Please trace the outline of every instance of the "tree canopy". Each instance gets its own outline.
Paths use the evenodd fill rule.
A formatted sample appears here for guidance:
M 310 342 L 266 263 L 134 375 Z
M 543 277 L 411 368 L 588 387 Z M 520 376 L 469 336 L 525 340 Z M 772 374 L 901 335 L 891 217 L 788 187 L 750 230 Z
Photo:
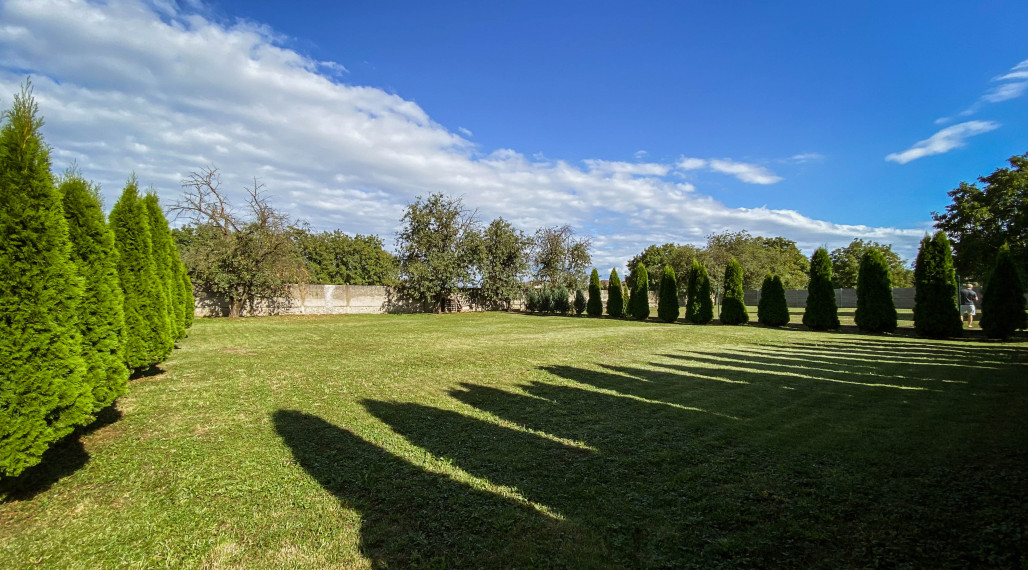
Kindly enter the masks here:
M 548 228 L 541 228 L 536 232 L 531 258 L 533 272 L 537 280 L 544 282 L 553 287 L 563 286 L 569 289 L 574 290 L 586 285 L 586 270 L 591 266 L 590 239 L 577 236 L 570 225 L 562 225 Z
M 948 193 L 953 202 L 942 213 L 932 212 L 936 228 L 946 232 L 953 244 L 956 271 L 964 278 L 984 280 L 994 267 L 997 253 L 1004 244 L 1008 245 L 1014 266 L 1023 279 L 1028 269 L 1028 153 L 1008 159 L 1011 167 L 997 169 L 991 174 L 978 179 L 983 186 L 961 182 L 958 187 Z
M 833 269 L 832 284 L 834 288 L 856 288 L 861 260 L 865 252 L 870 249 L 875 249 L 882 253 L 890 270 L 893 287 L 912 287 L 914 283 L 913 271 L 910 267 L 910 263 L 902 258 L 892 250 L 891 244 L 883 244 L 873 241 L 867 241 L 857 238 L 845 247 L 835 249 L 830 253 Z
M 378 236 L 357 234 L 350 236 L 338 230 L 330 232 L 315 232 L 307 227 L 299 227 L 292 230 L 291 235 L 303 259 L 309 283 L 328 284 L 372 285 L 396 285 L 398 281 L 398 264 L 395 257 L 384 249 L 383 242 Z
M 627 267 L 631 275 L 627 281 L 630 288 L 634 288 L 634 282 L 631 277 L 635 272 L 637 266 L 641 263 L 646 266 L 648 275 L 662 275 L 665 266 L 670 266 L 675 273 L 676 281 L 680 287 L 684 288 L 687 281 L 692 261 L 699 253 L 700 249 L 690 244 L 681 245 L 673 243 L 666 243 L 661 245 L 651 245 L 628 261 Z M 651 280 L 650 288 L 655 289 L 658 284 L 656 280 Z
M 485 301 L 509 311 L 512 300 L 521 296 L 523 289 L 523 280 L 528 270 L 528 255 L 532 240 L 501 217 L 492 221 L 483 233 L 481 243 L 482 250 L 480 256 L 481 294 Z

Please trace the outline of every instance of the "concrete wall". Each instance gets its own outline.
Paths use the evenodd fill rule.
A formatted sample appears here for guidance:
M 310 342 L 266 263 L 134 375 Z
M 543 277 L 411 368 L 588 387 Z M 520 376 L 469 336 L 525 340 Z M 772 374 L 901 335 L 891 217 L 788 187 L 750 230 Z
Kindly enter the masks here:
M 261 300 L 252 309 L 248 307 L 244 308 L 244 316 L 287 315 L 406 313 L 421 312 L 422 306 L 402 299 L 396 290 L 381 286 L 331 285 L 304 285 L 290 287 L 289 296 L 267 300 Z M 228 316 L 229 306 L 227 300 L 197 293 L 195 315 L 199 317 Z

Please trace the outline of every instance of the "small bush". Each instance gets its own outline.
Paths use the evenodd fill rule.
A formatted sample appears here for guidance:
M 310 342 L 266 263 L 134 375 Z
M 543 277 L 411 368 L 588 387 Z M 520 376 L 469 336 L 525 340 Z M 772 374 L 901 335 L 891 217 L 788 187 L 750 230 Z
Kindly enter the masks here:
M 608 292 L 607 313 L 612 317 L 619 318 L 624 316 L 625 304 L 622 288 L 621 281 L 615 269 L 612 269 L 608 287 Z
M 720 319 L 722 324 L 731 325 L 746 324 L 750 319 L 744 303 L 743 279 L 742 268 L 736 259 L 732 258 L 726 267 L 724 283 L 725 291 L 721 309 Z
M 678 299 L 678 290 L 677 279 L 673 270 L 669 265 L 665 265 L 659 286 L 658 317 L 663 321 L 669 323 L 675 322 L 680 317 L 680 311 Z
M 560 314 L 568 314 L 571 309 L 571 304 L 569 298 L 569 292 L 565 287 L 561 286 L 553 290 L 552 293 L 551 308 L 553 312 Z
M 987 337 L 993 339 L 1005 339 L 1010 337 L 1015 330 L 1028 328 L 1028 315 L 1025 310 L 1024 286 L 1017 272 L 1009 247 L 1005 245 L 1000 248 L 996 258 L 995 264 L 983 291 L 981 326 Z
M 790 321 L 790 317 L 783 284 L 779 276 L 768 273 L 762 284 L 760 300 L 758 306 L 758 321 L 766 326 L 775 327 L 782 327 Z
M 573 306 L 576 315 L 580 316 L 584 313 L 586 309 L 587 303 L 584 291 L 580 288 L 576 290 L 575 298 Z
M 528 289 L 525 294 L 525 307 L 528 312 L 539 312 L 539 296 L 538 291 L 534 289 Z
M 551 290 L 544 287 L 539 294 L 539 312 L 546 313 L 553 311 L 553 294 Z
M 588 293 L 587 313 L 591 316 L 601 316 L 603 312 L 601 286 L 598 271 L 594 268 L 591 274 Z
M 869 248 L 862 257 L 859 269 L 857 285 L 857 307 L 855 313 L 855 323 L 861 331 L 891 333 L 897 328 L 897 315 L 893 298 L 890 272 L 888 263 L 881 251 L 877 249 Z

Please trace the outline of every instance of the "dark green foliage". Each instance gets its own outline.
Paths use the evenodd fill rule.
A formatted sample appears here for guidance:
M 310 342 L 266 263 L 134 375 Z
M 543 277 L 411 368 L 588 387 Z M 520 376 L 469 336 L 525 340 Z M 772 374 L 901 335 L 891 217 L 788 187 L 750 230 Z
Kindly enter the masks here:
M 554 307 L 552 290 L 544 288 L 539 291 L 538 311 L 543 313 L 552 312 Z
M 28 83 L 14 99 L 12 109 L 3 113 L 0 131 L 0 475 L 16 475 L 36 463 L 51 444 L 90 420 L 94 402 L 84 379 L 85 369 L 78 318 L 83 287 L 72 258 L 61 198 L 51 179 L 49 152 L 39 132 L 42 123 Z
M 993 339 L 1005 339 L 1012 335 L 1015 330 L 1028 328 L 1028 315 L 1025 310 L 1024 286 L 1016 269 L 1014 259 L 1009 247 L 1004 244 L 996 255 L 996 262 L 983 292 L 981 326 L 986 335 Z
M 565 287 L 561 286 L 553 290 L 552 292 L 551 311 L 560 314 L 566 314 L 570 312 L 571 306 L 569 292 Z
M 79 322 L 83 343 L 83 356 L 86 366 L 85 383 L 92 392 L 94 413 L 106 407 L 126 391 L 129 372 L 124 362 L 123 341 L 124 327 L 123 306 L 124 300 L 119 281 L 113 233 L 106 224 L 97 189 L 79 175 L 69 172 L 59 184 L 71 245 L 71 256 L 84 283 L 83 295 L 79 317 Z
M 361 235 L 350 236 L 338 230 L 330 232 L 313 232 L 308 227 L 294 229 L 291 236 L 303 259 L 309 282 L 321 284 L 377 285 L 394 286 L 398 284 L 398 263 L 396 257 L 385 250 L 381 239 L 375 235 Z M 519 280 L 514 290 L 515 294 L 520 291 L 521 284 Z
M 587 313 L 591 316 L 601 316 L 603 312 L 603 308 L 601 295 L 601 285 L 598 272 L 594 267 L 590 277 L 588 298 L 587 309 Z
M 694 259 L 689 274 L 687 289 L 686 320 L 694 324 L 707 324 L 713 320 L 713 306 L 710 281 L 705 265 Z
M 576 315 L 581 316 L 585 312 L 587 303 L 584 291 L 580 288 L 576 290 L 573 306 Z
M 873 241 L 867 241 L 858 238 L 853 240 L 848 246 L 835 249 L 829 254 L 832 262 L 832 283 L 834 288 L 856 288 L 860 262 L 866 249 L 878 249 L 885 257 L 889 266 L 891 278 L 894 287 L 913 287 L 914 279 L 913 273 L 909 268 L 909 263 L 892 250 L 891 244 L 883 244 Z
M 481 294 L 483 299 L 494 308 L 509 310 L 512 300 L 521 289 L 523 277 L 528 272 L 528 256 L 531 240 L 501 217 L 492 221 L 482 234 L 482 248 L 479 264 L 479 270 L 481 274 Z
M 680 315 L 680 311 L 678 297 L 678 286 L 675 272 L 670 265 L 665 265 L 663 273 L 660 281 L 658 307 L 658 317 L 665 322 L 672 323 L 676 321 Z
M 920 336 L 935 338 L 957 337 L 962 335 L 962 325 L 958 305 L 956 279 L 953 266 L 952 254 L 949 242 L 944 232 L 938 230 L 934 237 L 924 236 L 916 259 L 914 274 L 915 296 L 915 304 L 913 312 L 915 328 Z
M 195 309 L 195 299 L 193 291 L 193 285 L 185 266 L 180 260 L 178 270 L 180 276 L 184 293 L 183 302 L 185 309 L 184 313 L 186 329 L 190 328 L 193 322 Z
M 539 308 L 539 293 L 533 287 L 525 292 L 525 309 L 529 312 L 538 312 Z
M 109 222 L 115 236 L 115 243 L 118 254 L 118 273 L 124 295 L 125 339 L 125 359 L 129 369 L 142 369 L 163 361 L 172 350 L 174 341 L 163 289 L 160 285 L 152 254 L 152 241 L 147 210 L 138 192 L 138 186 L 133 176 L 128 182 L 121 196 L 110 213 Z
M 738 261 L 732 258 L 726 267 L 724 280 L 725 292 L 721 308 L 720 319 L 722 324 L 733 325 L 746 324 L 750 319 L 744 302 L 743 279 L 742 268 Z
M 758 305 L 758 321 L 766 326 L 779 327 L 788 324 L 790 317 L 783 282 L 779 276 L 768 273 L 762 283 L 760 299 Z
M 625 315 L 625 303 L 621 281 L 615 269 L 612 270 L 608 284 L 608 290 L 607 313 L 612 317 L 619 318 Z
M 834 289 L 832 283 L 833 265 L 827 249 L 822 247 L 817 249 L 812 256 L 810 264 L 810 278 L 808 283 L 806 305 L 802 321 L 805 326 L 815 330 L 833 330 L 838 329 L 840 325 Z
M 897 315 L 893 298 L 889 267 L 887 260 L 880 250 L 870 249 L 864 253 L 861 261 L 857 285 L 857 306 L 854 317 L 856 325 L 863 331 L 892 333 L 897 328 Z
M 176 256 L 174 252 L 176 248 L 169 226 L 160 206 L 158 196 L 152 192 L 147 192 L 142 201 L 147 213 L 151 236 L 152 254 L 155 270 L 164 298 L 173 342 L 185 336 L 185 310 L 183 285 L 181 280 L 176 278 L 175 262 Z
M 645 264 L 639 264 L 636 269 L 634 281 L 635 285 L 630 294 L 628 311 L 631 317 L 640 320 L 646 320 L 650 315 L 649 292 L 649 282 L 647 270 Z

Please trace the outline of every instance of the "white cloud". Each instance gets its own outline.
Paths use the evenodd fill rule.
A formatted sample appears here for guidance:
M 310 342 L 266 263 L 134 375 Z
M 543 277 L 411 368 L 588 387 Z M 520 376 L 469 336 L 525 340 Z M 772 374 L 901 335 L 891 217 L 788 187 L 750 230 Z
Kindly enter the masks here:
M 886 160 L 904 164 L 923 157 L 945 153 L 956 148 L 963 146 L 967 138 L 994 130 L 1000 127 L 999 123 L 991 121 L 968 121 L 942 129 L 927 139 L 918 142 L 908 149 L 899 153 L 893 153 L 886 156 Z
M 452 132 L 432 120 L 417 104 L 376 88 L 343 83 L 325 65 L 283 47 L 274 31 L 251 23 L 223 25 L 169 1 L 159 10 L 139 0 L 111 0 L 103 4 L 79 0 L 13 0 L 0 4 L 0 105 L 6 106 L 27 72 L 32 74 L 36 97 L 46 121 L 43 131 L 58 171 L 75 160 L 85 175 L 101 183 L 108 207 L 114 202 L 130 173 L 135 172 L 143 185 L 154 185 L 166 205 L 181 194 L 180 182 L 191 171 L 214 162 L 223 172 L 224 189 L 239 191 L 255 176 L 265 183 L 275 202 L 291 216 L 309 220 L 314 228 L 378 234 L 390 245 L 404 207 L 417 196 L 440 191 L 461 197 L 487 221 L 500 215 L 526 230 L 567 222 L 597 240 L 594 260 L 599 267 L 619 265 L 650 243 L 668 241 L 702 243 L 707 234 L 725 229 L 745 229 L 760 235 L 783 235 L 806 247 L 846 245 L 856 235 L 915 247 L 925 230 L 853 227 L 814 220 L 790 210 L 730 208 L 687 183 L 667 179 L 671 169 L 709 168 L 758 184 L 781 179 L 759 166 L 727 160 L 683 159 L 675 165 L 588 160 L 583 167 L 543 157 L 530 158 L 512 149 L 481 150 L 470 142 L 467 130 Z
M 471 138 L 473 135 L 472 131 L 464 127 L 463 127 L 458 126 L 458 131 L 467 137 Z
M 797 163 L 818 162 L 824 160 L 824 155 L 817 153 L 802 153 L 793 155 L 790 159 L 792 162 Z

